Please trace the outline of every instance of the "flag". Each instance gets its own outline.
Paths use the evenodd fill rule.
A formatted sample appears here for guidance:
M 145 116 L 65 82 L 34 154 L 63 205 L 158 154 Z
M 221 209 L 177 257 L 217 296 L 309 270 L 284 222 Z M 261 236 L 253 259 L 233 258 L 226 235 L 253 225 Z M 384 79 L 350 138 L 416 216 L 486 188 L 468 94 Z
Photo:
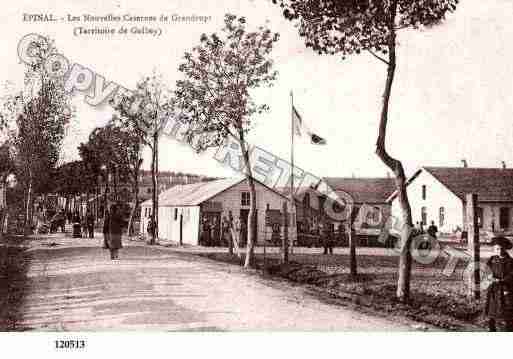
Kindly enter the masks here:
M 303 134 L 309 137 L 312 144 L 317 145 L 326 145 L 326 140 L 318 135 L 312 132 L 304 122 L 294 105 L 292 105 L 293 121 L 293 133 L 299 137 L 303 137 Z

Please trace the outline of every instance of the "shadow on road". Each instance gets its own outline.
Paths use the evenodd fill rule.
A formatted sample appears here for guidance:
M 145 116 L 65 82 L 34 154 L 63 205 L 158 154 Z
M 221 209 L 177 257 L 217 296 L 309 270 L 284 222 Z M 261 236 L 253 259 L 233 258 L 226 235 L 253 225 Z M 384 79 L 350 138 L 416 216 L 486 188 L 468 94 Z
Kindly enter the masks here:
M 20 326 L 21 318 L 22 314 L 21 310 L 24 302 L 27 286 L 27 274 L 29 262 L 29 255 L 25 252 L 25 248 L 20 245 L 12 245 L 12 239 L 4 239 L 0 245 L 0 331 L 21 331 L 27 329 Z

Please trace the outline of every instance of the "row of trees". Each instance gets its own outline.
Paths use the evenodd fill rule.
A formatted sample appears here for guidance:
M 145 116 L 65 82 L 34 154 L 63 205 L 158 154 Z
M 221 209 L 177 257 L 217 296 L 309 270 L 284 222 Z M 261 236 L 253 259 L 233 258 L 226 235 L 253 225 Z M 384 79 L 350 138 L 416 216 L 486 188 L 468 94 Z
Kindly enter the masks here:
M 456 10 L 457 0 L 271 0 L 281 7 L 285 18 L 296 23 L 300 36 L 304 38 L 306 46 L 321 54 L 338 55 L 343 59 L 350 55 L 356 55 L 366 52 L 386 66 L 386 77 L 376 143 L 376 154 L 395 175 L 396 190 L 402 213 L 399 272 L 396 296 L 403 301 L 408 301 L 410 292 L 412 224 L 411 209 L 406 190 L 406 177 L 402 162 L 387 151 L 386 143 L 389 108 L 397 61 L 397 33 L 404 29 L 428 28 L 441 23 L 447 14 Z M 179 118 L 191 125 L 190 137 L 200 150 L 217 145 L 229 135 L 238 139 L 241 147 L 250 188 L 252 206 L 249 217 L 248 248 L 245 266 L 251 265 L 254 232 L 255 194 L 245 136 L 250 128 L 252 115 L 267 110 L 267 106 L 255 104 L 252 100 L 250 91 L 257 87 L 271 85 L 276 76 L 269 55 L 279 35 L 261 27 L 258 32 L 246 32 L 245 19 L 226 15 L 222 38 L 215 34 L 209 36 L 203 35 L 198 46 L 190 53 L 185 54 L 185 61 L 179 68 L 185 79 L 178 82 L 176 93 Z
M 81 143 L 79 147 L 79 153 L 81 157 L 81 167 L 85 174 L 82 178 L 85 183 L 81 183 L 82 193 L 87 189 L 99 196 L 100 192 L 98 189 L 102 183 L 111 191 L 114 198 L 119 198 L 118 188 L 120 183 L 129 183 L 132 188 L 132 207 L 130 215 L 128 229 L 129 235 L 133 234 L 133 224 L 137 209 L 139 205 L 139 175 L 142 164 L 142 145 L 140 137 L 133 131 L 123 126 L 118 117 L 114 115 L 107 125 L 93 129 L 86 143 Z M 112 188 L 107 187 L 112 181 Z
M 2 165 L 2 179 L 4 183 L 9 175 L 15 174 L 17 186 L 21 188 L 24 194 L 23 206 L 26 230 L 31 229 L 35 194 L 47 192 L 52 185 L 52 175 L 58 163 L 65 128 L 74 114 L 74 109 L 71 103 L 71 96 L 64 91 L 62 80 L 50 77 L 43 66 L 44 60 L 52 53 L 56 51 L 53 42 L 33 44 L 31 51 L 33 61 L 25 65 L 24 90 L 10 92 L 3 98 L 0 116 L 2 128 L 2 154 L 8 161 Z
M 245 18 L 227 14 L 221 34 L 201 35 L 199 44 L 186 53 L 178 69 L 182 76 L 174 91 L 169 90 L 157 74 L 144 78 L 130 95 L 113 100 L 112 104 L 117 115 L 108 126 L 95 130 L 80 150 L 84 166 L 92 172 L 92 184 L 104 167 L 107 173 L 133 178 L 134 192 L 141 163 L 140 152 L 142 146 L 147 146 L 152 150 L 153 208 L 158 208 L 158 147 L 160 134 L 167 118 L 173 117 L 190 126 L 185 137 L 199 152 L 220 144 L 230 135 L 239 141 L 250 191 L 250 204 L 247 253 L 245 267 L 251 266 L 256 235 L 256 192 L 251 169 L 247 135 L 253 125 L 254 116 L 270 109 L 266 104 L 256 103 L 252 95 L 254 89 L 272 85 L 276 78 L 271 53 L 280 36 L 261 26 L 255 31 L 248 31 Z M 344 59 L 350 55 L 368 53 L 385 66 L 386 77 L 376 143 L 376 154 L 395 175 L 397 193 L 403 216 L 397 297 L 404 301 L 408 301 L 411 266 L 410 250 L 412 221 L 410 205 L 407 197 L 405 172 L 401 160 L 390 155 L 386 146 L 389 107 L 397 61 L 397 34 L 399 30 L 425 28 L 439 24 L 448 13 L 456 9 L 458 0 L 271 0 L 281 7 L 284 17 L 295 23 L 306 46 L 321 54 L 337 55 Z M 41 167 L 49 168 L 55 164 L 58 146 L 62 138 L 62 129 L 69 115 L 68 98 L 59 91 L 60 87 L 45 79 L 40 68 L 36 66 L 27 73 L 39 75 L 41 86 L 30 96 L 17 96 L 12 102 L 22 107 L 17 113 L 18 135 L 13 142 L 16 149 L 20 177 L 27 194 L 27 211 L 36 184 L 34 174 L 41 173 Z M 121 147 L 124 140 L 134 145 L 125 152 Z M 158 227 L 158 211 L 153 210 L 153 221 Z M 35 151 L 27 143 L 37 143 L 41 150 Z M 46 148 L 42 142 L 52 144 Z M 137 208 L 137 198 L 133 208 Z

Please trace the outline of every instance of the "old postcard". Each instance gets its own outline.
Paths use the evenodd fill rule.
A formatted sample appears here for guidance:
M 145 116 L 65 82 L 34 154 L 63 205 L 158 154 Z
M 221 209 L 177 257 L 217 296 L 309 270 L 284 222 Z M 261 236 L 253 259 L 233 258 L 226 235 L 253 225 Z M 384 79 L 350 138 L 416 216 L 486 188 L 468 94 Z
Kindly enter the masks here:
M 0 17 L 2 44 L 0 134 L 0 331 L 49 333 L 53 351 L 79 351 L 91 344 L 79 333 L 204 332 L 368 332 L 513 331 L 513 163 L 511 113 L 513 106 L 511 47 L 513 3 L 503 0 L 478 1 L 438 0 L 200 0 L 148 1 L 130 0 L 61 2 L 20 0 L 6 5 Z

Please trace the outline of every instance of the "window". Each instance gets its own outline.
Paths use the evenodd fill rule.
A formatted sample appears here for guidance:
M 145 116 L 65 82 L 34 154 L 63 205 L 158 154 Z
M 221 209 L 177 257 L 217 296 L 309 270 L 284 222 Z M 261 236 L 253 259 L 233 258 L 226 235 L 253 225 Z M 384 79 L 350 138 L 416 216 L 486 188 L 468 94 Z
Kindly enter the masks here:
M 152 189 L 150 188 L 148 188 L 147 191 L 148 194 L 151 194 L 152 193 Z
M 241 192 L 241 205 L 244 206 L 249 206 L 250 204 L 250 193 L 248 192 Z
M 366 219 L 366 223 L 367 223 L 374 226 L 379 225 L 381 221 L 381 211 L 380 207 L 371 207 L 367 209 Z
M 499 225 L 501 230 L 505 230 L 509 228 L 510 224 L 510 208 L 506 207 L 501 207 L 499 211 Z
M 176 207 L 174 210 L 174 220 L 176 221 L 178 217 L 178 210 Z
M 422 199 L 425 200 L 426 200 L 426 185 L 423 185 L 422 188 Z
M 442 227 L 444 226 L 445 222 L 445 209 L 444 207 L 440 207 L 439 210 L 439 226 Z
M 421 208 L 421 215 L 422 223 L 423 225 L 427 225 L 427 209 L 425 206 Z

